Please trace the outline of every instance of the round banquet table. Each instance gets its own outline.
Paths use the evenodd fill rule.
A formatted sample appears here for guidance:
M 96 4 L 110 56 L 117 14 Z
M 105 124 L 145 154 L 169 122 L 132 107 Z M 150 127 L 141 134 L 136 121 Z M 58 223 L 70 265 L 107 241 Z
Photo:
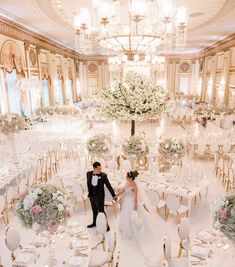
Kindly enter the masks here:
M 87 231 L 85 227 L 80 225 L 76 222 L 70 221 L 64 226 L 59 226 L 57 230 L 56 234 L 51 234 L 50 235 L 48 231 L 44 231 L 34 235 L 31 243 L 23 246 L 22 250 L 18 254 L 15 261 L 12 265 L 12 267 L 20 266 L 35 267 L 52 267 L 48 262 L 50 255 L 56 259 L 56 263 L 54 267 L 86 267 L 89 265 L 91 253 L 91 243 L 90 236 Z
M 192 240 L 190 244 L 189 255 L 189 266 L 191 267 L 195 266 L 196 267 L 204 266 L 211 267 L 231 267 L 235 266 L 235 242 L 231 240 L 227 237 L 221 232 L 212 228 L 210 229 L 202 230 L 197 233 Z

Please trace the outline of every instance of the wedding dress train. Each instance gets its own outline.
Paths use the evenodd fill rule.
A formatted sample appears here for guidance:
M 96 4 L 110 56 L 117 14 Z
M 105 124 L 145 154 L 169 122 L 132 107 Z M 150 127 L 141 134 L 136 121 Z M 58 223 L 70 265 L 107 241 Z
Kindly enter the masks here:
M 161 267 L 163 256 L 162 249 L 164 230 L 163 232 L 164 222 L 159 216 L 157 216 L 156 212 L 150 203 L 143 187 L 139 181 L 137 184 L 138 192 L 138 203 L 137 212 L 138 218 L 133 220 L 134 202 L 134 194 L 130 187 L 125 186 L 124 190 L 124 194 L 120 217 L 119 230 L 123 238 L 131 241 L 134 246 L 136 244 L 143 256 L 147 266 L 156 267 Z

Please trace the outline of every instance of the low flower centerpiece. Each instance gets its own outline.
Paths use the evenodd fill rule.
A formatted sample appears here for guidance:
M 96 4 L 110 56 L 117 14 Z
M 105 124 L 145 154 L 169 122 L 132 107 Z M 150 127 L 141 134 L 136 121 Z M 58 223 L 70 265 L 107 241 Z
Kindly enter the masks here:
M 175 138 L 167 138 L 161 142 L 160 143 L 158 149 L 159 154 L 161 155 L 163 159 L 164 159 L 172 164 L 179 161 L 184 155 L 185 151 L 185 148 L 183 144 L 180 140 L 178 140 Z
M 23 224 L 27 228 L 31 228 L 37 232 L 46 230 L 48 231 L 49 245 L 49 257 L 47 260 L 47 266 L 56 266 L 57 260 L 54 255 L 54 252 L 52 246 L 52 234 L 57 234 L 57 229 L 59 225 L 65 223 L 68 215 L 68 196 L 66 192 L 62 189 L 52 185 L 42 185 L 32 189 L 24 196 L 22 198 L 17 205 L 17 215 Z
M 29 129 L 30 125 L 25 119 L 17 114 L 13 113 L 9 113 L 0 116 L 0 131 L 7 136 L 8 141 L 11 148 L 15 163 L 16 161 L 17 163 L 17 157 L 15 139 L 15 134 L 20 132 L 21 131 Z
M 231 193 L 229 193 L 223 197 L 216 200 L 213 204 L 211 209 L 213 218 L 214 218 L 214 225 L 215 229 L 217 229 L 221 231 L 228 237 L 232 240 L 235 241 L 235 192 Z
M 17 206 L 17 214 L 23 224 L 27 228 L 32 228 L 36 230 L 50 230 L 55 229 L 58 225 L 65 222 L 68 211 L 68 196 L 64 190 L 55 186 L 51 185 L 42 185 L 31 190 L 20 200 Z
M 89 138 L 86 145 L 88 152 L 91 156 L 102 156 L 109 153 L 111 148 L 111 141 L 109 137 L 107 135 L 103 134 L 97 134 L 95 135 L 94 135 L 90 138 Z
M 131 137 L 127 139 L 124 143 L 122 147 L 124 153 L 129 156 L 135 158 L 137 157 L 138 158 L 146 156 L 149 152 L 149 148 L 144 138 L 139 136 L 131 136 Z

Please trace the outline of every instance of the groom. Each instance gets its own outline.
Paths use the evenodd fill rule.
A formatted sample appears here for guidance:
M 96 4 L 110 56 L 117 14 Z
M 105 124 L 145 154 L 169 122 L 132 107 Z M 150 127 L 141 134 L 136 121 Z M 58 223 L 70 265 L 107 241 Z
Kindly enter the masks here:
M 104 185 L 107 185 L 106 186 L 110 192 L 114 200 L 116 201 L 117 199 L 116 195 L 107 177 L 107 174 L 102 172 L 101 164 L 98 162 L 94 162 L 93 165 L 93 171 L 91 171 L 87 172 L 87 181 L 88 193 L 88 197 L 90 200 L 91 205 L 93 214 L 93 220 L 92 224 L 91 224 L 86 227 L 91 228 L 96 226 L 96 218 L 99 212 L 103 212 L 104 214 L 104 199 L 105 201 Z

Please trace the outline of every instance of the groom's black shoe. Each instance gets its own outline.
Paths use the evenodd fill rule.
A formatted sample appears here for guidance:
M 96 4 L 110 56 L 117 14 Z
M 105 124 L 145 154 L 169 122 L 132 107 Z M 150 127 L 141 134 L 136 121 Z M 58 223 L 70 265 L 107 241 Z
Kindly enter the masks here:
M 87 225 L 87 228 L 91 228 L 96 227 L 96 224 L 92 223 L 93 224 Z

